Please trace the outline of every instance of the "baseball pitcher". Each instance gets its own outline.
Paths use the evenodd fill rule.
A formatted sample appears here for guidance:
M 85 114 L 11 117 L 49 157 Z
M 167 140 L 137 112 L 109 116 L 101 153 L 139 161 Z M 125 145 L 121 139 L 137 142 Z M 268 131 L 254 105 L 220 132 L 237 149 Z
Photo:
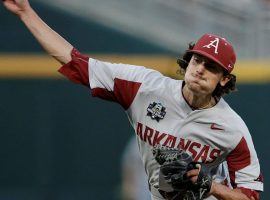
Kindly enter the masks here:
M 259 162 L 257 156 L 250 133 L 246 125 L 239 115 L 226 103 L 222 96 L 235 90 L 236 78 L 232 73 L 236 60 L 235 52 L 232 45 L 225 38 L 212 34 L 205 34 L 194 44 L 188 47 L 183 57 L 178 59 L 178 63 L 184 75 L 184 80 L 175 80 L 165 76 L 157 71 L 140 66 L 104 62 L 83 55 L 64 39 L 43 22 L 37 14 L 31 7 L 28 0 L 4 0 L 3 4 L 10 11 L 18 16 L 45 50 L 63 65 L 58 71 L 72 81 L 87 86 L 93 96 L 119 103 L 125 111 L 135 131 L 140 152 L 148 178 L 150 192 L 153 200 L 176 199 L 202 199 L 243 200 L 259 200 L 259 194 L 263 189 L 263 185 Z

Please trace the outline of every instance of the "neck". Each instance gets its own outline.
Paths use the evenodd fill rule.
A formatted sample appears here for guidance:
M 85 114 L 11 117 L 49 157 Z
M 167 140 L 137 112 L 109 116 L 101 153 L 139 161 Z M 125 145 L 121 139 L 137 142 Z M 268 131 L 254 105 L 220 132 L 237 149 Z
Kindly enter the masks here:
M 215 103 L 215 101 L 211 94 L 206 95 L 200 94 L 199 95 L 194 93 L 193 91 L 189 90 L 189 88 L 185 85 L 183 88 L 183 95 L 185 99 L 190 106 L 195 109 L 204 109 L 212 107 Z

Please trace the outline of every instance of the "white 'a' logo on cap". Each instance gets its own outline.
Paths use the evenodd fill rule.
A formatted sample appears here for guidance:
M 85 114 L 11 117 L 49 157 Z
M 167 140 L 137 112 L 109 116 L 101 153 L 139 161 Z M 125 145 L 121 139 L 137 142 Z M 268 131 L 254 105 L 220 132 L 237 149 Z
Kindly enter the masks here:
M 215 38 L 215 40 L 209 41 L 211 42 L 207 45 L 205 45 L 202 47 L 209 48 L 209 50 L 212 46 L 215 50 L 215 54 L 218 54 L 218 48 L 219 42 L 219 38 Z

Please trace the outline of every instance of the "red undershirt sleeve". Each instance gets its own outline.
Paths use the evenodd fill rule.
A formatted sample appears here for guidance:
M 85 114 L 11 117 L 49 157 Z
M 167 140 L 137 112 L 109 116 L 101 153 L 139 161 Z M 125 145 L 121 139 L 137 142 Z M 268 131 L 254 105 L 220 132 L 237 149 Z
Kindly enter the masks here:
M 62 66 L 58 71 L 65 76 L 70 80 L 75 83 L 84 85 L 88 87 L 89 87 L 89 80 L 88 67 L 88 63 L 89 57 L 86 56 L 80 53 L 77 49 L 73 48 L 71 54 L 72 60 L 68 63 Z

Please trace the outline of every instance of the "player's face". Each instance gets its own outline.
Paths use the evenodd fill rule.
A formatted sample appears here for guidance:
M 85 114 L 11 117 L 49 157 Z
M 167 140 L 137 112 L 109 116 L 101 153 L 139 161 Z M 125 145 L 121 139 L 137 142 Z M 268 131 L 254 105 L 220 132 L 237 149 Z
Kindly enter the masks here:
M 215 89 L 218 83 L 220 83 L 222 87 L 223 86 L 230 80 L 227 76 L 224 76 L 223 68 L 216 63 L 202 56 L 195 54 L 194 54 L 191 59 L 187 68 L 186 71 L 184 79 L 187 86 L 191 91 L 199 95 L 200 94 L 208 95 L 212 93 Z

